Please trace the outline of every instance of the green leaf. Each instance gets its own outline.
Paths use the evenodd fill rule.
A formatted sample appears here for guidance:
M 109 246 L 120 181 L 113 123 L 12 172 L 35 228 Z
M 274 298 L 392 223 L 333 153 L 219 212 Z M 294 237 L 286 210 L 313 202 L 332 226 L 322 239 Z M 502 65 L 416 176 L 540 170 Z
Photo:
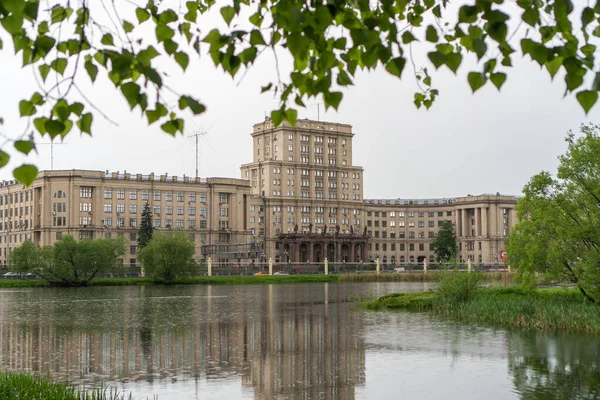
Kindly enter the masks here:
M 36 178 L 38 173 L 38 169 L 34 165 L 28 164 L 24 164 L 19 167 L 13 170 L 13 175 L 18 181 L 26 186 L 30 186 Z
M 332 107 L 337 110 L 341 101 L 344 95 L 340 92 L 329 92 L 331 93 L 326 93 L 324 94 L 325 106 L 328 107 Z
M 232 20 L 236 13 L 234 8 L 230 6 L 226 6 L 221 8 L 220 12 L 224 20 L 227 24 L 229 26 Z
M 470 72 L 468 75 L 468 82 L 474 94 L 479 88 L 480 88 L 484 85 L 487 79 L 484 74 L 476 72 Z
M 293 126 L 295 126 L 297 119 L 297 110 L 293 109 L 289 109 L 287 110 L 286 111 L 286 117 L 288 122 Z
M 434 51 L 436 52 L 430 52 L 428 53 L 428 57 L 432 63 L 436 68 L 437 69 L 438 68 L 446 62 L 447 58 L 444 54 L 438 51 Z
M 477 7 L 475 6 L 465 6 L 467 5 L 460 7 L 459 14 L 459 22 L 462 23 L 472 23 L 476 21 L 477 19 Z
M 271 113 L 271 119 L 275 127 L 278 127 L 283 121 L 285 117 L 285 115 L 284 111 L 280 109 L 281 110 L 273 110 Z
M 140 88 L 137 84 L 132 82 L 128 82 L 121 86 L 121 90 L 123 94 L 128 102 L 132 110 L 138 103 L 138 96 L 140 93 Z
M 455 73 L 456 73 L 458 68 L 460 65 L 462 61 L 462 55 L 459 53 L 451 53 L 446 56 L 447 58 L 445 63 L 448 68 Z
M 174 33 L 173 29 L 172 29 L 166 25 L 159 22 L 156 26 L 156 31 L 155 29 L 157 41 L 159 42 L 159 43 L 169 39 L 173 39 Z
M 53 6 L 51 14 L 51 18 L 52 24 L 55 24 L 63 21 L 69 17 L 72 13 L 73 11 L 70 7 L 64 8 L 60 6 Z
M 341 86 L 345 86 L 352 85 L 352 83 L 353 83 L 351 79 L 348 75 L 344 70 L 340 70 L 337 77 L 337 84 Z
M 494 73 L 490 75 L 490 79 L 495 86 L 496 86 L 499 91 L 506 79 L 506 74 L 501 72 L 497 72 L 499 73 Z
M 166 122 L 161 126 L 162 130 L 174 136 L 177 132 L 178 131 L 184 132 L 183 131 L 183 120 L 179 119 L 173 119 L 171 120 Z
M 258 30 L 252 30 L 250 34 L 250 44 L 253 46 L 262 45 L 266 45 L 266 43 L 260 31 Z
M 6 166 L 10 159 L 10 156 L 5 152 L 0 150 L 0 168 L 2 168 L 5 166 Z
M 480 59 L 484 56 L 486 51 L 487 51 L 487 46 L 484 40 L 482 39 L 474 39 L 472 42 L 472 50 L 477 54 L 478 58 L 479 59 Z
M 109 46 L 114 46 L 113 37 L 111 34 L 104 34 L 101 40 L 102 45 L 103 44 Z
M 22 116 L 30 116 L 35 114 L 36 112 L 36 107 L 30 102 L 25 100 L 21 100 L 19 104 L 19 109 L 21 117 Z
M 54 38 L 44 35 L 40 36 L 38 36 L 35 41 L 34 46 L 35 50 L 43 57 L 45 57 L 55 45 L 56 41 Z
M 18 17 L 14 15 L 9 15 L 11 16 L 6 16 L 2 18 L 1 23 L 2 25 L 9 34 L 14 35 L 18 33 L 18 32 L 22 30 L 22 25 L 23 19 Z
M 45 117 L 42 117 L 34 119 L 34 125 L 38 131 L 41 135 L 44 135 L 47 131 L 45 127 L 45 123 L 48 119 Z
M 174 22 L 178 20 L 178 17 L 176 12 L 169 8 L 166 9 L 166 10 L 159 15 L 159 21 L 165 24 L 170 24 L 168 23 Z
M 82 113 L 84 108 L 83 104 L 79 103 L 80 102 L 76 102 L 72 104 L 71 104 L 69 108 L 70 112 L 75 114 L 79 116 L 81 116 L 81 112 Z
M 91 136 L 91 127 L 93 120 L 93 116 L 91 113 L 87 113 L 82 115 L 77 123 L 77 125 L 81 131 L 81 132 L 90 134 Z
M 45 82 L 45 81 L 50 70 L 50 66 L 46 64 L 41 64 L 39 67 L 39 71 L 43 81 Z
M 174 57 L 176 61 L 181 67 L 184 71 L 185 71 L 189 63 L 189 56 L 184 52 L 179 52 L 175 53 Z
M 46 120 L 44 124 L 44 127 L 46 131 L 52 138 L 61 133 L 65 130 L 65 125 L 63 122 L 56 120 Z
M 417 40 L 413 34 L 409 31 L 405 31 L 402 35 L 402 41 L 404 44 L 408 44 L 412 42 Z
M 125 20 L 123 22 L 123 28 L 126 33 L 129 33 L 133 31 L 134 27 L 134 25 L 129 22 Z
M 62 103 L 57 103 L 54 108 L 53 110 L 53 114 L 61 121 L 66 121 L 69 117 L 71 112 L 69 107 Z
M 558 56 L 547 62 L 546 61 L 545 65 L 551 77 L 552 79 L 558 71 L 561 66 L 562 66 L 563 62 L 563 58 L 559 56 Z
M 179 101 L 179 106 L 181 110 L 185 109 L 187 107 L 196 115 L 200 114 L 204 112 L 205 112 L 206 108 L 205 106 L 189 96 L 181 96 L 180 100 Z
M 51 68 L 61 75 L 63 75 L 66 68 L 68 64 L 68 62 L 66 58 L 58 58 L 51 62 Z
M 239 54 L 240 58 L 244 64 L 245 65 L 247 65 L 255 61 L 257 55 L 257 51 L 256 47 L 251 47 L 246 49 Z
M 390 60 L 386 65 L 386 69 L 389 73 L 398 77 L 399 78 L 401 78 L 402 72 L 406 63 L 406 59 L 402 57 L 398 57 Z
M 426 40 L 430 42 L 437 43 L 439 39 L 439 38 L 436 28 L 431 25 L 429 25 L 426 30 Z
M 16 150 L 26 155 L 30 153 L 34 148 L 35 150 L 35 145 L 33 141 L 25 140 L 19 140 L 14 143 L 14 146 Z
M 522 16 L 522 20 L 534 28 L 539 21 L 539 11 L 535 6 L 530 8 L 529 8 L 524 12 Z
M 156 109 L 154 110 L 147 110 L 146 113 L 149 125 L 155 122 L 162 117 L 167 116 L 168 112 L 166 108 L 163 104 L 159 103 L 156 104 Z
M 86 61 L 85 64 L 85 68 L 92 82 L 95 82 L 98 72 L 98 67 L 91 61 Z
M 263 93 L 269 91 L 272 87 L 272 85 L 274 84 L 270 83 L 269 84 L 263 87 L 261 87 L 261 93 Z
M 586 115 L 598 100 L 598 92 L 596 91 L 584 90 L 586 91 L 581 91 L 576 94 L 576 98 L 584 110 Z
M 21 13 L 23 9 L 25 4 L 24 1 L 20 0 L 3 0 L 2 5 L 7 11 L 13 14 L 19 14 Z
M 145 9 L 141 8 L 137 8 L 136 10 L 136 14 L 138 21 L 140 24 L 144 22 L 150 18 L 150 14 Z

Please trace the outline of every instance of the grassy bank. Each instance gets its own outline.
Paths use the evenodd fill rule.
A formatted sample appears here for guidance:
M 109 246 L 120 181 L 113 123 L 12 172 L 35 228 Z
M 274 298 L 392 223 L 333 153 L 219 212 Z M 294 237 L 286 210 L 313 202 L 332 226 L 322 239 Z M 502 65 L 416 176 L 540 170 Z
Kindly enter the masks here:
M 468 322 L 479 322 L 530 329 L 572 331 L 600 333 L 600 307 L 592 304 L 584 298 L 577 289 L 547 289 L 527 290 L 517 287 L 491 287 L 489 288 L 479 288 L 469 300 L 453 305 L 443 301 L 438 293 L 434 292 L 414 293 L 403 293 L 388 295 L 363 303 L 367 309 L 376 310 L 394 310 L 425 311 L 438 315 L 447 316 Z
M 339 282 L 438 282 L 447 276 L 455 274 L 457 273 L 454 271 L 431 271 L 426 274 L 422 272 L 386 273 L 382 273 L 378 274 L 374 273 L 348 274 L 339 275 Z M 503 272 L 487 272 L 481 274 L 484 280 L 488 282 L 503 282 L 504 276 Z M 511 284 L 514 273 L 507 273 L 507 282 Z
M 124 395 L 115 390 L 108 390 L 98 389 L 90 392 L 80 391 L 67 384 L 55 383 L 45 378 L 22 374 L 9 374 L 0 374 L 0 399 L 15 400 L 29 400 L 33 399 L 56 400 L 115 400 L 132 399 L 131 395 Z

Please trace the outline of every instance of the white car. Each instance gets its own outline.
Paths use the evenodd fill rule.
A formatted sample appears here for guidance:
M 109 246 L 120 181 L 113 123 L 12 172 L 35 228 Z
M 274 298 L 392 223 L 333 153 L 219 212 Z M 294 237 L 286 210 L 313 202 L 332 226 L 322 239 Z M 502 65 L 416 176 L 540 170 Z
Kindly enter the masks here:
M 279 271 L 272 274 L 275 275 L 288 275 L 290 274 L 284 271 Z

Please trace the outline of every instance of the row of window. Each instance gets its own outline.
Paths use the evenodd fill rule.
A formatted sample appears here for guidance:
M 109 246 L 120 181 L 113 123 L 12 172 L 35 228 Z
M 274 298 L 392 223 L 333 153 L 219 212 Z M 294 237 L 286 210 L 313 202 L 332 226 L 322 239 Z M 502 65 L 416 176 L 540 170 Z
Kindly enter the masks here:
M 0 218 L 6 218 L 15 216 L 16 217 L 20 217 L 29 215 L 29 211 L 32 206 L 26 206 L 24 207 L 18 207 L 6 209 L 7 210 L 0 209 Z
M 0 206 L 5 204 L 7 205 L 19 202 L 26 202 L 30 200 L 30 197 L 33 201 L 33 195 L 32 191 L 24 191 L 26 192 L 12 193 L 7 194 L 3 195 L 0 195 Z
M 174 208 L 173 206 L 165 206 L 165 215 L 173 215 L 175 210 L 176 215 L 185 215 L 185 206 L 178 206 Z M 129 214 L 138 214 L 138 208 L 136 204 L 132 204 L 128 206 Z M 125 204 L 116 204 L 115 208 L 117 213 L 124 213 L 126 208 Z M 110 203 L 106 203 L 104 206 L 104 213 L 113 213 L 113 205 Z M 187 208 L 187 216 L 195 216 L 197 207 L 191 206 Z M 219 216 L 229 216 L 229 208 L 219 208 Z M 207 207 L 199 207 L 199 214 L 202 218 L 207 216 Z M 155 215 L 161 215 L 161 206 L 153 206 L 152 210 Z M 85 211 L 84 209 L 79 211 Z
M 425 243 L 420 243 L 415 245 L 415 243 L 409 243 L 408 246 L 404 243 L 398 243 L 398 247 L 396 243 L 390 243 L 390 251 L 396 251 L 397 248 L 399 252 L 400 251 L 415 251 L 418 247 L 418 251 L 425 251 Z M 371 251 L 375 250 L 376 251 L 387 251 L 388 249 L 387 243 L 369 243 L 369 250 Z M 429 243 L 428 246 L 429 251 L 433 251 L 433 244 Z
M 404 226 L 413 227 L 417 226 L 420 227 L 425 227 L 425 221 L 417 221 L 416 226 L 414 221 L 410 221 L 407 223 L 404 221 L 397 221 L 393 220 L 389 222 L 389 227 L 396 227 L 396 225 L 399 227 L 406 227 Z M 367 226 L 370 227 L 372 226 L 377 227 L 384 227 L 384 228 L 388 226 L 388 221 L 381 221 L 381 222 L 377 220 L 373 221 L 371 220 L 367 220 Z M 427 221 L 427 227 L 436 227 L 435 221 Z M 437 227 L 441 227 L 446 220 L 437 220 Z
M 162 193 L 164 193 L 166 201 L 173 201 L 173 192 L 169 191 L 153 191 L 152 193 L 154 201 L 161 201 Z M 80 198 L 92 198 L 92 187 L 80 187 Z M 229 204 L 231 195 L 231 193 L 219 193 L 219 204 Z M 116 189 L 116 196 L 117 200 L 125 200 L 125 189 Z M 113 199 L 113 189 L 104 189 L 104 199 Z M 176 201 L 183 202 L 185 198 L 185 192 L 175 192 Z M 187 197 L 188 201 L 195 202 L 197 197 L 197 192 L 188 192 Z M 138 192 L 135 190 L 129 190 L 129 200 L 137 200 Z M 150 192 L 147 190 L 141 190 L 141 200 L 149 200 Z M 205 203 L 207 202 L 207 193 L 200 193 L 199 196 L 200 202 Z
M 387 231 L 373 231 L 369 230 L 367 233 L 370 237 L 379 238 L 387 238 Z M 421 231 L 417 233 L 413 231 L 408 231 L 408 238 L 425 238 L 425 232 Z M 406 238 L 406 231 L 398 232 L 398 238 Z M 434 239 L 436 232 L 427 232 L 427 236 Z M 396 238 L 396 232 L 390 232 L 390 238 Z
M 399 212 L 393 211 L 387 212 L 383 211 L 381 212 L 377 211 L 373 211 L 367 210 L 367 216 L 380 217 L 380 213 L 382 218 L 386 218 L 389 213 L 389 217 L 403 217 L 407 216 L 410 218 L 414 218 L 417 214 L 419 218 L 420 217 L 425 217 L 425 211 L 414 212 L 412 211 L 408 212 L 400 211 Z M 435 217 L 436 212 L 431 211 L 427 212 L 427 217 Z M 437 217 L 444 217 L 444 211 L 437 211 Z M 446 211 L 446 216 L 451 216 L 453 212 L 449 211 Z

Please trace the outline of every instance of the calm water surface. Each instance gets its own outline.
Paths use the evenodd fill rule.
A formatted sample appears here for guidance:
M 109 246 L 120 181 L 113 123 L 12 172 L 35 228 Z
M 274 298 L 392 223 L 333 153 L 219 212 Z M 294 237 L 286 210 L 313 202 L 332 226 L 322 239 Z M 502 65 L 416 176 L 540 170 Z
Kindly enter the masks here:
M 376 283 L 372 284 L 319 284 L 252 286 L 115 287 L 75 289 L 34 289 L 0 290 L 0 368 L 4 371 L 30 371 L 89 386 L 104 382 L 141 398 L 157 394 L 159 399 L 433 399 L 593 399 L 600 398 L 600 339 L 596 336 L 529 333 L 453 322 L 414 313 L 367 312 L 355 308 L 349 298 L 353 296 L 377 296 L 392 292 L 424 290 L 427 286 L 417 283 Z

